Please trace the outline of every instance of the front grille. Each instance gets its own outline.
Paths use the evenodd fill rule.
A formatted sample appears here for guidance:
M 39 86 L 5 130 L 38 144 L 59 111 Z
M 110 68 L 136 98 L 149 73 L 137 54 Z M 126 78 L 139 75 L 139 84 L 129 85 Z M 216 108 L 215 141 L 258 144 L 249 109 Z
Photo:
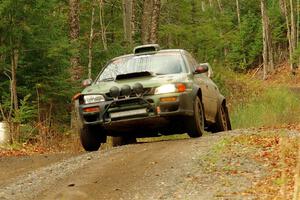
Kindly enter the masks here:
M 144 116 L 148 116 L 150 114 L 155 112 L 155 110 L 153 106 L 153 100 L 148 100 L 141 98 L 130 98 L 128 99 L 120 99 L 116 101 L 113 102 L 105 108 L 106 111 L 103 116 L 105 121 L 114 120 L 119 120 L 118 118 L 112 119 L 110 119 L 110 113 L 123 112 L 142 109 L 146 109 L 147 110 L 147 114 L 143 114 Z M 120 117 L 120 119 L 128 119 L 135 118 L 139 115 L 134 115 L 132 116 L 128 116 Z
M 110 106 L 110 108 L 113 108 L 118 107 L 118 108 L 122 107 L 137 106 L 141 106 L 145 107 L 149 106 L 149 101 L 145 100 L 141 98 L 130 98 L 128 99 L 120 99 L 117 101 L 113 102 Z

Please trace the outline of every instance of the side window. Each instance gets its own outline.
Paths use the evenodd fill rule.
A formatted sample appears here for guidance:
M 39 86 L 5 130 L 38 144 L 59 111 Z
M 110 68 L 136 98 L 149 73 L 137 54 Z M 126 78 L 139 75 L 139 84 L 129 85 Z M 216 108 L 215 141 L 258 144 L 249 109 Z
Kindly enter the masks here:
M 194 71 L 196 68 L 198 64 L 196 60 L 188 53 L 184 54 L 186 55 L 187 61 L 189 65 L 190 66 L 192 71 Z

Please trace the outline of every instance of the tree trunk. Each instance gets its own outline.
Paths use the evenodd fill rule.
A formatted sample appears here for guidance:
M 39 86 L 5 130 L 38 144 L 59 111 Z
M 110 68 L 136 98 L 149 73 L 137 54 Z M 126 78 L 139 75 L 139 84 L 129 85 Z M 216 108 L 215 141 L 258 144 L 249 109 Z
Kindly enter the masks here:
M 262 25 L 263 31 L 263 68 L 264 70 L 263 79 L 267 79 L 267 75 L 273 67 L 273 60 L 272 43 L 270 35 L 269 25 L 269 21 L 267 13 L 265 0 L 260 0 L 261 4 Z
M 241 20 L 240 11 L 240 7 L 239 0 L 236 0 L 236 8 L 238 23 L 238 28 L 241 35 Z M 246 66 L 246 64 L 247 60 L 246 62 L 245 51 L 244 46 L 244 42 L 243 38 L 241 42 L 242 42 L 241 46 L 242 44 L 243 57 L 243 61 Z
M 99 0 L 99 12 L 100 22 L 101 36 L 103 47 L 106 52 L 108 49 L 107 43 L 106 30 L 104 18 L 104 0 Z
M 133 33 L 134 23 L 131 21 L 134 20 L 134 9 L 133 0 L 122 0 L 123 14 L 123 21 L 124 35 L 124 39 L 131 47 L 133 44 Z
M 82 77 L 83 71 L 83 70 L 80 64 L 79 44 L 80 28 L 80 21 L 79 17 L 80 13 L 80 0 L 69 0 L 69 16 L 70 36 L 70 41 L 72 46 L 75 51 L 70 60 L 71 66 L 71 77 L 74 81 L 78 80 Z
M 92 5 L 91 22 L 90 33 L 89 44 L 88 51 L 89 49 L 88 56 L 88 78 L 91 79 L 92 79 L 92 65 L 93 57 L 92 53 L 93 47 L 94 31 L 94 21 L 95 9 L 95 5 L 93 1 Z
M 295 17 L 295 13 L 294 4 L 293 0 L 290 0 L 290 10 L 291 26 L 291 44 L 292 54 L 291 56 L 292 60 L 290 60 L 291 64 L 291 69 L 294 70 L 295 68 L 295 63 L 293 57 L 294 52 L 295 52 L 297 40 L 296 35 L 296 30 Z
M 19 53 L 19 51 L 15 49 L 13 51 L 12 49 L 11 66 L 11 75 L 12 81 L 11 86 L 13 101 L 13 107 L 15 111 L 17 111 L 19 107 L 18 106 L 17 88 L 17 80 L 16 75 L 18 63 Z
M 108 35 L 109 37 L 110 42 L 113 43 L 116 41 L 116 27 L 112 26 L 109 28 L 111 29 L 111 33 Z M 109 7 L 110 7 L 109 12 L 109 16 L 108 16 L 110 19 L 114 19 L 116 10 L 115 6 L 116 5 L 112 3 Z
M 16 76 L 19 58 L 19 50 L 15 49 L 13 49 L 11 54 L 11 94 L 13 106 L 14 114 L 16 115 L 19 111 L 18 101 L 17 90 L 17 78 Z M 12 140 L 15 139 L 19 141 L 20 137 L 20 125 L 18 121 L 14 122 L 9 122 L 13 124 L 9 125 L 11 126 L 11 132 L 12 130 L 11 134 L 10 132 Z
M 213 7 L 213 3 L 212 0 L 209 0 L 210 9 L 211 8 Z
M 286 24 L 287 30 L 287 36 L 289 45 L 288 50 L 289 48 L 289 59 L 291 63 L 290 62 L 290 67 L 292 71 L 293 69 L 293 65 L 291 61 L 292 61 L 293 50 L 292 45 L 293 47 L 291 37 L 291 31 L 289 19 L 287 0 L 282 0 L 282 4 L 283 10 L 285 17 Z
M 221 13 L 224 13 L 224 9 L 223 6 L 221 2 L 221 0 L 217 0 L 218 6 Z
M 160 15 L 161 1 L 159 0 L 154 0 L 154 4 L 153 8 L 151 24 L 150 39 L 150 43 L 157 43 L 158 39 L 158 33 L 159 21 Z
M 281 14 L 284 15 L 285 13 L 285 0 L 279 0 L 279 5 Z
M 142 13 L 143 13 L 142 17 L 141 30 L 141 39 L 143 44 L 148 44 L 150 41 L 150 26 L 152 18 L 153 0 L 144 0 L 143 3 L 143 9 Z
M 264 19 L 265 13 L 265 4 L 264 0 L 261 0 L 261 10 L 262 20 L 263 32 L 262 30 L 263 36 L 263 79 L 266 79 L 268 66 L 268 58 L 267 45 L 266 36 L 265 25 L 266 27 L 265 22 L 265 17 Z
M 241 29 L 241 22 L 240 13 L 240 9 L 239 0 L 236 0 L 236 6 L 237 16 L 239 29 Z
M 203 1 L 201 1 L 201 6 L 202 12 L 205 12 L 206 8 L 205 7 L 205 2 Z
M 299 30 L 300 16 L 299 9 L 300 11 L 300 0 L 297 0 L 296 13 L 297 13 L 296 28 L 296 47 L 298 47 L 299 43 Z
M 290 13 L 291 23 L 291 36 L 292 50 L 294 53 L 296 46 L 296 28 L 294 10 L 294 5 L 293 0 L 290 0 L 290 11 L 291 15 Z
M 296 11 L 297 15 L 296 28 L 296 48 L 300 47 L 299 46 L 299 32 L 300 16 L 300 0 L 297 0 L 297 6 Z M 298 61 L 297 66 L 298 67 L 300 63 L 300 57 L 298 57 Z
M 132 2 L 132 9 L 131 24 L 131 28 L 132 34 L 131 32 L 132 39 L 133 37 L 134 38 L 135 34 L 136 30 L 136 0 L 131 0 Z M 134 39 L 133 39 L 133 41 L 134 43 Z

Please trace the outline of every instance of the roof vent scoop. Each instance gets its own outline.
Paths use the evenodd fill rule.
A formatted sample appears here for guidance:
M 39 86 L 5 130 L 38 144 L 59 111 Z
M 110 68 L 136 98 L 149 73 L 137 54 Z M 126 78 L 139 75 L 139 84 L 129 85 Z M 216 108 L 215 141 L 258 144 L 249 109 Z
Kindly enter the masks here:
M 149 45 L 144 45 L 135 47 L 133 53 L 136 54 L 151 53 L 156 52 L 160 50 L 160 46 L 157 44 L 147 44 Z

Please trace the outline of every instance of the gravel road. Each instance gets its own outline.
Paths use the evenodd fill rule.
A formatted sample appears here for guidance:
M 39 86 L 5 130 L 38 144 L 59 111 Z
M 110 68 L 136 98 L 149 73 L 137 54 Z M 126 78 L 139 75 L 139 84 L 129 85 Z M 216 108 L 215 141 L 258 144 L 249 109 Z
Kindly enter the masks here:
M 62 155 L 42 156 L 34 159 L 40 164 L 32 165 L 32 158 L 27 158 L 13 160 L 5 159 L 0 159 L 0 199 L 64 199 L 70 199 L 74 200 L 79 199 L 192 199 L 223 199 L 218 197 L 218 187 L 221 187 L 218 175 L 214 176 L 207 176 L 204 165 L 205 159 L 213 146 L 226 136 L 234 133 L 222 133 L 220 134 L 210 134 L 197 139 L 187 139 L 142 143 L 124 146 L 107 150 L 102 150 L 98 152 L 78 154 L 76 155 Z M 239 180 L 234 180 L 235 184 L 229 186 L 235 194 L 252 183 L 239 178 Z M 246 198 L 233 197 L 231 199 L 244 199 Z M 252 196 L 247 199 L 253 199 Z M 15 164 L 16 170 L 13 169 Z M 239 183 L 242 180 L 243 184 Z

